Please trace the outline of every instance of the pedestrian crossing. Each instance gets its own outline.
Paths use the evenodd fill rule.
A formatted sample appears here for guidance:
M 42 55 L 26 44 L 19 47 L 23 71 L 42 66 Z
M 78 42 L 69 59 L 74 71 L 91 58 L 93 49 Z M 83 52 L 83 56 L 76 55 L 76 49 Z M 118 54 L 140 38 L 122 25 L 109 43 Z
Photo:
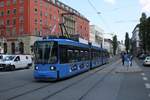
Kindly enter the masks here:
M 119 65 L 115 72 L 118 73 L 129 73 L 142 72 L 142 70 L 137 64 L 133 59 L 132 66 L 129 66 L 125 64 L 124 66 L 121 64 Z

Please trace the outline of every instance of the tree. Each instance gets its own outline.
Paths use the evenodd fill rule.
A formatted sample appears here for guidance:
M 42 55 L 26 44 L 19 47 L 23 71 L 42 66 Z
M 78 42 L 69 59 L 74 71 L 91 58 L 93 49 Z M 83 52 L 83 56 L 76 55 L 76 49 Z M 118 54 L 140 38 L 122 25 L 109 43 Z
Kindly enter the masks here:
M 139 30 L 139 37 L 142 43 L 142 47 L 145 53 L 146 51 L 146 45 L 147 41 L 146 43 L 147 38 L 146 40 L 147 30 L 147 24 L 146 26 L 147 22 L 147 17 L 145 13 L 142 13 L 142 15 L 140 19 Z
M 146 24 L 146 34 L 145 39 L 146 37 L 145 43 L 146 41 L 145 45 L 146 43 L 146 51 L 150 51 L 150 16 L 148 19 L 147 17 Z
M 126 51 L 128 54 L 128 52 L 130 48 L 130 41 L 128 32 L 126 32 L 125 39 L 125 45 Z
M 116 51 L 118 46 L 117 38 L 116 34 L 113 38 L 113 54 L 116 55 Z

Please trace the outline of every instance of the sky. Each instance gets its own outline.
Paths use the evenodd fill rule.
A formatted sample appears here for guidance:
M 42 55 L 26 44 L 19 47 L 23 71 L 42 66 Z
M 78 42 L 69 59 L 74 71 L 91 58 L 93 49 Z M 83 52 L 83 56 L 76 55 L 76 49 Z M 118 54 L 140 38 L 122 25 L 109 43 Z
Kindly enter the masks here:
M 145 12 L 148 17 L 150 16 L 150 0 L 59 0 L 66 4 L 80 12 L 83 15 L 90 21 L 90 25 L 97 25 L 104 30 L 105 33 L 112 33 L 117 35 L 118 40 L 122 40 L 124 41 L 126 31 L 127 32 L 128 32 L 130 37 L 132 37 L 132 32 L 134 28 L 139 22 L 142 12 Z

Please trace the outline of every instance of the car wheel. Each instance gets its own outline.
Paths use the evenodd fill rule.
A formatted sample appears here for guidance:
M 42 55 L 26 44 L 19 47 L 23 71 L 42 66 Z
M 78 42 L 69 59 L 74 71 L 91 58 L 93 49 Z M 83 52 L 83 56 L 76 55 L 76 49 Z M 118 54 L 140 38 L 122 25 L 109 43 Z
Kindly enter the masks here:
M 13 66 L 15 65 L 11 66 L 11 70 L 14 71 L 15 70 L 15 66 Z
M 28 64 L 26 68 L 29 69 L 32 65 L 33 64 Z

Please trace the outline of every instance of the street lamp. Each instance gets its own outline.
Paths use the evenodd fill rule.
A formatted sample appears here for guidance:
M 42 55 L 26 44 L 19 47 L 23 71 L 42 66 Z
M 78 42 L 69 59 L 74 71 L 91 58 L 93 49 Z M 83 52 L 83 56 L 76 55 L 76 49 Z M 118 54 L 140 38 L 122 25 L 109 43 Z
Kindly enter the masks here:
M 101 12 L 97 12 L 97 14 L 101 14 Z

